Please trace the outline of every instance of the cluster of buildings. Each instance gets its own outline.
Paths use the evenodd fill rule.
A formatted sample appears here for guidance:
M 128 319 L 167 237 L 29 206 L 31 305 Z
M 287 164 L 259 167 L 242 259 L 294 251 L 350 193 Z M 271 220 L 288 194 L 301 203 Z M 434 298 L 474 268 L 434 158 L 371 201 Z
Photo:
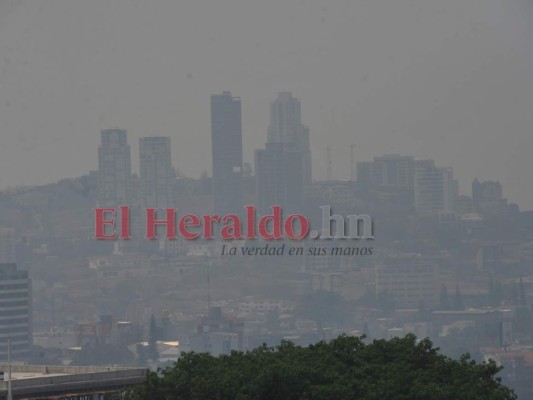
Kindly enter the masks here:
M 467 222 L 475 222 L 477 216 L 499 216 L 518 211 L 518 207 L 504 199 L 500 182 L 474 180 L 472 186 L 472 196 L 459 194 L 459 186 L 451 167 L 440 167 L 432 160 L 394 154 L 374 157 L 372 161 L 355 162 L 354 156 L 350 165 L 351 179 L 347 181 L 312 181 L 309 127 L 302 123 L 300 101 L 289 92 L 281 92 L 270 106 L 270 123 L 264 148 L 256 150 L 254 169 L 243 163 L 243 139 L 241 99 L 227 92 L 211 96 L 212 182 L 210 186 L 212 201 L 208 208 L 219 215 L 242 214 L 244 202 L 254 202 L 260 215 L 268 213 L 273 205 L 279 205 L 289 213 L 305 211 L 311 218 L 318 214 L 317 205 L 330 203 L 343 208 L 366 209 L 381 205 L 421 216 L 439 216 L 444 221 L 456 221 L 462 218 Z M 98 189 L 97 203 L 99 207 L 138 206 L 137 213 L 147 207 L 163 208 L 176 206 L 176 197 L 180 195 L 176 183 L 179 179 L 172 165 L 170 137 L 142 137 L 139 141 L 139 176 L 132 175 L 131 154 L 126 131 L 122 129 L 106 129 L 101 132 L 101 144 L 99 148 Z M 244 180 L 251 177 L 253 184 L 252 191 Z
M 270 104 L 270 119 L 264 147 L 255 151 L 254 168 L 243 163 L 241 99 L 227 92 L 211 96 L 212 177 L 187 180 L 173 168 L 170 137 L 159 136 L 139 138 L 139 173 L 133 174 L 127 131 L 120 129 L 103 129 L 98 154 L 98 170 L 82 181 L 67 182 L 68 189 L 82 183 L 80 205 L 62 213 L 57 219 L 43 217 L 52 207 L 44 207 L 39 193 L 23 193 L 16 204 L 34 214 L 27 226 L 0 229 L 0 358 L 6 358 L 8 338 L 14 359 L 35 361 L 35 348 L 44 354 L 43 359 L 67 365 L 101 359 L 109 363 L 157 366 L 175 361 L 184 350 L 221 354 L 250 349 L 263 343 L 274 345 L 285 339 L 304 345 L 345 333 L 379 339 L 414 333 L 421 337 L 430 336 L 448 352 L 456 348 L 496 359 L 513 371 L 509 378 L 517 383 L 532 366 L 533 324 L 533 213 L 523 212 L 505 199 L 500 182 L 474 180 L 471 195 L 460 194 L 452 169 L 410 156 L 388 154 L 359 163 L 352 159 L 350 180 L 312 181 L 309 129 L 302 121 L 300 101 L 285 91 Z M 216 240 L 145 241 L 142 234 L 131 232 L 136 240 L 115 242 L 97 241 L 91 237 L 92 215 L 86 210 L 97 207 L 131 206 L 134 230 L 144 208 L 178 208 L 197 213 L 242 214 L 245 204 L 255 204 L 259 214 L 269 213 L 271 205 L 281 205 L 284 211 L 303 213 L 314 223 L 320 218 L 320 205 L 330 205 L 337 215 L 371 214 L 376 224 L 373 252 L 331 250 L 348 242 L 325 240 L 302 241 L 304 255 L 292 257 L 221 257 L 221 243 Z M 69 219 L 87 214 L 89 219 L 66 229 Z M 45 229 L 54 224 L 53 237 Z
M 170 137 L 144 137 L 139 139 L 139 166 L 140 170 L 138 187 L 132 182 L 131 153 L 126 131 L 122 129 L 106 129 L 101 132 L 101 144 L 99 148 L 98 189 L 98 207 L 116 207 L 126 204 L 138 204 L 141 208 L 150 207 L 161 208 L 172 207 L 175 203 L 175 184 L 176 174 L 172 164 Z M 271 105 L 271 123 L 268 129 L 268 138 L 264 149 L 256 150 L 255 165 L 258 210 L 262 213 L 269 212 L 272 205 L 281 205 L 284 209 L 301 210 L 306 186 L 311 183 L 311 155 L 309 141 L 309 129 L 301 121 L 301 110 L 300 101 L 287 92 L 282 92 Z M 212 159 L 213 171 L 212 183 L 213 209 L 218 215 L 239 214 L 243 212 L 243 162 L 241 100 L 227 92 L 211 96 Z
M 396 190 L 409 203 L 413 204 L 416 212 L 420 214 L 454 210 L 454 198 L 458 196 L 458 183 L 453 177 L 453 170 L 449 167 L 437 167 L 433 160 L 418 160 L 411 156 L 389 155 L 375 157 L 373 161 L 357 163 L 357 183 L 363 188 L 382 190 Z

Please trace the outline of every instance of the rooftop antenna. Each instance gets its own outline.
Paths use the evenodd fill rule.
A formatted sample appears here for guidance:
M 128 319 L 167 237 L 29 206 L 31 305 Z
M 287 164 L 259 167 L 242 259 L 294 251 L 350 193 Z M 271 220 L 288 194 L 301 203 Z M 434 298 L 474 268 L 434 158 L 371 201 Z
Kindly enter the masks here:
M 353 183 L 355 180 L 355 144 L 351 144 L 350 147 L 351 154 L 350 155 L 350 179 Z
M 330 181 L 332 180 L 332 167 L 331 152 L 331 148 L 329 145 L 327 148 L 327 180 Z

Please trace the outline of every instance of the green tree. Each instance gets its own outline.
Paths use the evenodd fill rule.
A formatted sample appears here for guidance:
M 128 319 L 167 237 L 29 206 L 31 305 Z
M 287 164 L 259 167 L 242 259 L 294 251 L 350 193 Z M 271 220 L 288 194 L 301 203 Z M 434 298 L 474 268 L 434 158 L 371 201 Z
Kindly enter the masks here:
M 214 357 L 207 354 L 185 353 L 173 367 L 157 372 L 149 372 L 144 383 L 126 394 L 126 400 L 272 400 L 312 400 L 486 400 L 516 400 L 514 392 L 501 384 L 496 375 L 501 369 L 493 362 L 478 364 L 466 355 L 456 361 L 439 353 L 429 339 L 418 341 L 414 335 L 388 340 L 376 340 L 366 345 L 361 338 L 342 336 L 329 342 L 322 342 L 303 348 L 286 341 L 276 348 L 270 348 L 265 345 L 245 353 L 235 352 L 227 356 Z

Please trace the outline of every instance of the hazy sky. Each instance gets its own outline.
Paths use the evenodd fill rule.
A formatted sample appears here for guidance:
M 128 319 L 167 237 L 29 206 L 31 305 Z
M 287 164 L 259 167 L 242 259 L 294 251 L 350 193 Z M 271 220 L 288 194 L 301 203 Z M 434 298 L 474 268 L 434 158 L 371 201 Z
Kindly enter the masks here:
M 42 184 L 96 170 L 100 128 L 117 127 L 127 128 L 136 172 L 139 136 L 171 135 L 174 165 L 188 175 L 197 176 L 206 169 L 211 175 L 209 95 L 226 90 L 242 98 L 245 160 L 253 163 L 253 150 L 264 145 L 269 118 L 269 104 L 279 91 L 290 91 L 302 101 L 303 121 L 310 127 L 315 178 L 326 176 L 326 146 L 332 145 L 334 178 L 349 178 L 349 145 L 355 143 L 357 160 L 366 160 L 385 153 L 399 153 L 435 159 L 440 166 L 453 166 L 462 192 L 469 193 L 472 178 L 501 180 L 506 195 L 524 208 L 533 208 L 533 0 L 267 0 L 218 0 L 214 1 L 138 0 L 0 0 L 0 189 L 10 185 Z

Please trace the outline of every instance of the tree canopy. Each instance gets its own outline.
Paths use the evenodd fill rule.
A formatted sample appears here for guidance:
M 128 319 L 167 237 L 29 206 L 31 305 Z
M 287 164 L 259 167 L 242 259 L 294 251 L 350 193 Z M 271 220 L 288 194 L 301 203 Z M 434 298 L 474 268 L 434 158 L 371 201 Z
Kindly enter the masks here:
M 456 361 L 441 354 L 428 338 L 418 341 L 414 335 L 388 340 L 376 340 L 366 345 L 362 338 L 342 336 L 329 342 L 322 342 L 306 347 L 299 347 L 287 341 L 275 348 L 263 346 L 248 352 L 232 352 L 231 355 L 215 357 L 208 354 L 186 353 L 173 366 L 162 371 L 148 373 L 144 383 L 127 394 L 126 399 L 131 400 L 149 399 L 154 400 L 265 400 L 279 399 L 304 400 L 326 399 L 337 400 L 463 400 L 509 400 L 517 398 L 511 390 L 503 385 L 496 376 L 500 369 L 495 363 L 477 363 L 466 354 Z

